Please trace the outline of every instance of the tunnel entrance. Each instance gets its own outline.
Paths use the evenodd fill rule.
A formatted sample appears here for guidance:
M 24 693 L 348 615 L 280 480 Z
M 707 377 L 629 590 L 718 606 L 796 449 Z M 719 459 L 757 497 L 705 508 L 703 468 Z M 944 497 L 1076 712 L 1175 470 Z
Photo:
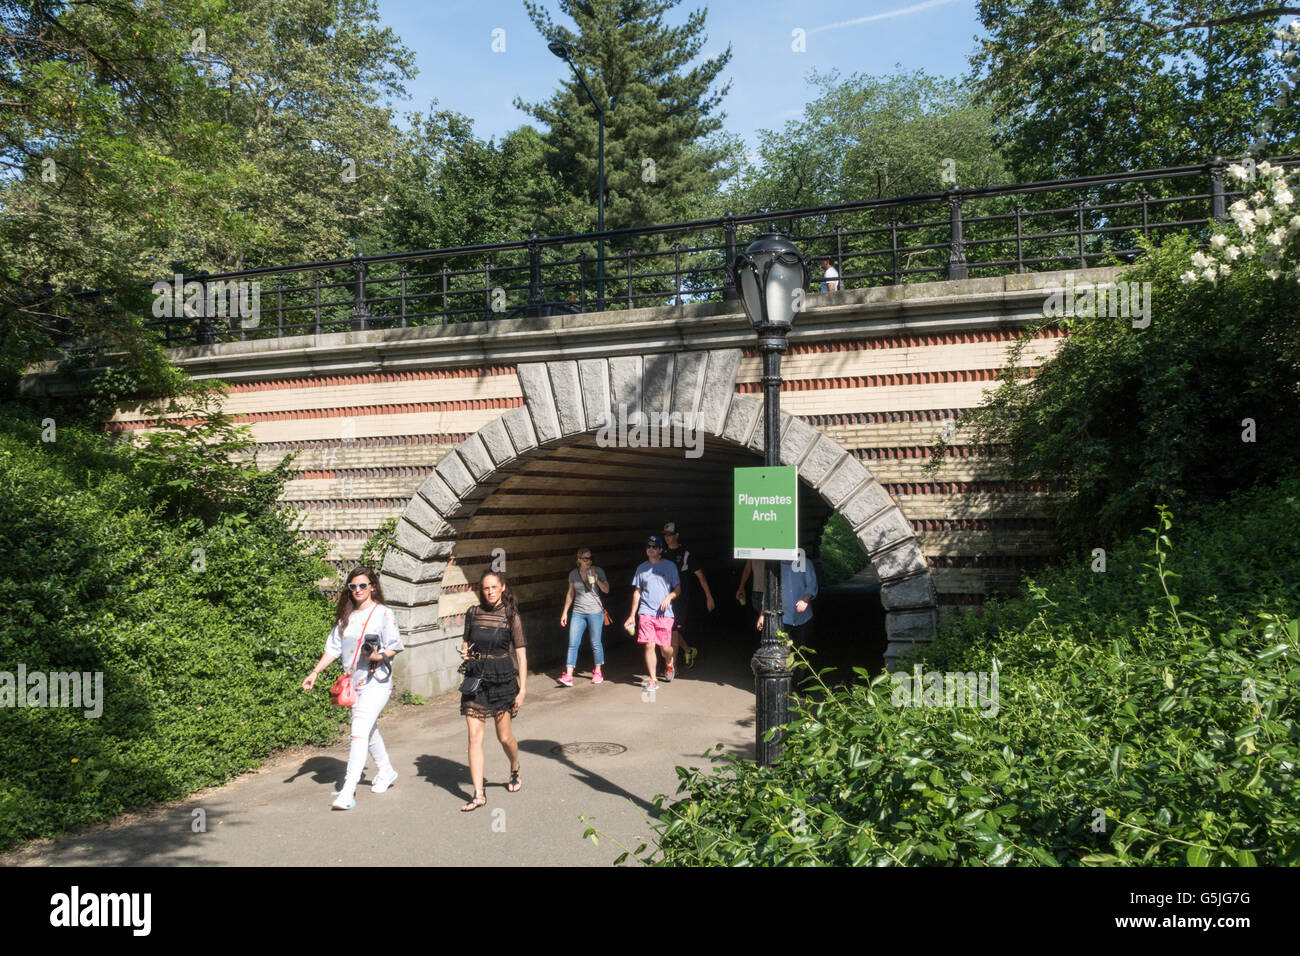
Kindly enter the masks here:
M 606 571 L 612 590 L 604 603 L 615 623 L 606 643 L 631 640 L 619 629 L 630 608 L 633 570 L 644 560 L 644 538 L 659 533 L 667 521 L 676 522 L 694 568 L 703 569 L 716 603 L 714 612 L 690 621 L 704 647 L 717 640 L 757 645 L 753 606 L 743 607 L 735 599 L 743 563 L 732 558 L 733 512 L 731 501 L 733 468 L 763 464 L 761 455 L 714 438 L 704 440 L 698 457 L 687 457 L 680 448 L 602 448 L 596 436 L 588 434 L 525 465 L 485 498 L 459 533 L 443 577 L 439 616 L 445 627 L 452 627 L 475 601 L 473 585 L 489 567 L 504 572 L 518 601 L 530 644 L 530 662 L 545 664 L 562 660 L 568 635 L 558 622 L 577 549 L 591 548 L 595 562 Z M 814 605 L 815 612 L 827 608 L 827 628 L 818 628 L 818 640 L 839 660 L 866 667 L 873 655 L 878 668 L 883 646 L 883 616 L 878 596 L 861 589 L 856 596 L 841 591 Z M 822 531 L 833 510 L 810 488 L 801 487 L 799 501 L 801 545 L 816 567 Z
M 589 547 L 612 583 L 607 608 L 618 629 L 629 610 L 632 571 L 644 558 L 644 538 L 677 521 L 684 545 L 706 572 L 716 604 L 707 639 L 756 644 L 752 608 L 741 608 L 734 599 L 742 563 L 732 559 L 732 469 L 762 463 L 761 401 L 734 391 L 739 349 L 543 363 L 518 368 L 525 402 L 462 442 L 440 462 L 404 512 L 383 571 L 383 589 L 409 639 L 401 681 L 418 693 L 437 693 L 454 686 L 465 611 L 475 602 L 472 586 L 488 567 L 504 571 L 519 602 L 532 651 L 529 664 L 559 660 L 568 642 L 558 622 L 577 548 Z M 879 578 L 879 587 L 830 593 L 814 607 L 823 661 L 844 666 L 875 666 L 873 654 L 887 664 L 900 649 L 931 637 L 935 623 L 935 592 L 911 527 L 869 470 L 828 437 L 790 415 L 782 415 L 780 462 L 800 469 L 800 546 L 816 562 L 823 527 L 836 509 L 843 515 Z M 694 433 L 688 447 L 611 447 L 602 425 L 629 412 L 680 416 Z

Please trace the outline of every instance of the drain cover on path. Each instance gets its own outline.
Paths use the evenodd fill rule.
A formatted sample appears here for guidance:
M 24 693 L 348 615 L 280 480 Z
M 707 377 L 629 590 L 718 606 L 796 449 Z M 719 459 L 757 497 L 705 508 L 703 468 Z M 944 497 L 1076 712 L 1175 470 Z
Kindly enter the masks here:
M 566 757 L 600 755 L 615 755 L 623 753 L 627 750 L 625 746 L 609 742 L 577 742 L 557 745 L 551 749 L 552 753 Z

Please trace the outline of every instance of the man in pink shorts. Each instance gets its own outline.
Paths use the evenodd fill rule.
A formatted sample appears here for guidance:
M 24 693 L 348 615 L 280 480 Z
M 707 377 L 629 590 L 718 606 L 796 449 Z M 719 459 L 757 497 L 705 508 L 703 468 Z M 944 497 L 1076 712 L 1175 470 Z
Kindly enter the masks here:
M 661 559 L 664 545 L 659 535 L 650 535 L 646 540 L 645 547 L 647 558 L 636 570 L 633 580 L 634 592 L 630 612 L 624 626 L 629 633 L 633 632 L 635 619 L 637 640 L 645 646 L 646 663 L 649 676 L 643 685 L 648 690 L 656 690 L 658 686 L 656 675 L 657 662 L 656 647 L 663 656 L 666 669 L 673 666 L 672 632 L 673 624 L 672 602 L 680 591 L 680 576 L 675 563 Z

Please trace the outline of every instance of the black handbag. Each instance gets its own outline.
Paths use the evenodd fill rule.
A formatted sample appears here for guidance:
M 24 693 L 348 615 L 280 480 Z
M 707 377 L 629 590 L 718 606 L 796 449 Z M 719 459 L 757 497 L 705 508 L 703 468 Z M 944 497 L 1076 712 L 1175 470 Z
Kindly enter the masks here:
M 476 675 L 472 676 L 468 673 L 471 660 L 467 659 L 458 667 L 458 672 L 465 676 L 459 689 L 462 694 L 473 695 L 477 694 L 483 683 L 482 677 Z M 473 627 L 472 615 L 476 608 L 470 608 L 466 616 L 466 638 L 468 638 L 468 630 Z

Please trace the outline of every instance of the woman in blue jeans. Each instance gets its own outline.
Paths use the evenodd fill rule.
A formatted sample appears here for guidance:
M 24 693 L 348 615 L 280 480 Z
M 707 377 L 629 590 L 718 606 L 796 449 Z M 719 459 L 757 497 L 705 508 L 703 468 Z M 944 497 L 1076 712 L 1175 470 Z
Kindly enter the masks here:
M 605 572 L 593 564 L 591 549 L 583 547 L 577 551 L 577 567 L 569 573 L 568 589 L 560 621 L 561 625 L 569 627 L 569 642 L 565 672 L 558 680 L 564 686 L 573 686 L 573 675 L 584 631 L 589 631 L 595 664 L 592 679 L 593 685 L 604 682 L 603 672 L 604 654 L 601 639 L 604 616 L 600 593 L 609 594 L 609 587 Z

